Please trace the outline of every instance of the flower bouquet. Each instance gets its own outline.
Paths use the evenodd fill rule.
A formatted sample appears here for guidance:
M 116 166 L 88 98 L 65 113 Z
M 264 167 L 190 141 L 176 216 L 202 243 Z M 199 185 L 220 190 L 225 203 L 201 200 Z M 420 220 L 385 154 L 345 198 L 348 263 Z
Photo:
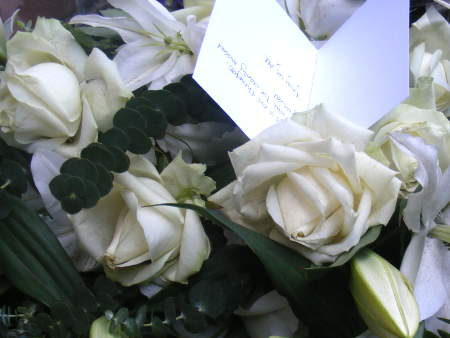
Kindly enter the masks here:
M 22 22 L 18 11 L 0 23 L 0 291 L 0 337 L 187 337 L 270 338 L 280 337 L 323 338 L 402 337 L 450 337 L 450 79 L 450 47 L 449 4 L 443 0 L 410 2 L 410 93 L 371 127 L 364 128 L 319 104 L 309 110 L 296 112 L 250 139 L 192 77 L 214 6 L 213 0 L 158 1 L 154 0 L 108 0 L 108 5 L 97 12 L 74 15 L 66 20 L 38 17 L 34 21 Z M 361 0 L 277 0 L 289 19 L 317 46 L 329 39 L 365 1 Z

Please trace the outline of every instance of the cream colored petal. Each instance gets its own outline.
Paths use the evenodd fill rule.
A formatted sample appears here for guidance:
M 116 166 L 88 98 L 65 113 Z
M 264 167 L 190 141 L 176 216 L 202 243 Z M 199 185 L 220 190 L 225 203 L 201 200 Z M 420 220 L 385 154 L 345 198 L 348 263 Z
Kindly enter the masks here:
M 7 44 L 9 61 L 11 61 L 17 66 L 19 70 L 23 70 L 39 63 L 48 62 L 58 62 L 72 70 L 79 80 L 81 80 L 87 56 L 80 45 L 76 41 L 69 31 L 67 31 L 57 19 L 46 19 L 41 17 L 37 19 L 35 27 L 32 33 L 26 32 L 17 32 L 14 36 Z
M 214 190 L 216 186 L 214 181 L 210 178 L 204 175 L 206 169 L 206 165 L 200 164 L 189 164 L 183 161 L 180 152 L 175 159 L 161 172 L 161 177 L 167 190 L 172 194 L 176 200 L 184 200 L 192 198 L 201 194 L 207 196 Z
M 130 211 L 133 214 L 142 230 L 148 247 L 148 251 L 152 261 L 156 261 L 174 248 L 178 248 L 180 244 L 183 222 L 174 222 L 163 213 L 163 210 L 170 207 L 142 207 L 136 197 L 135 193 L 128 191 L 122 192 L 122 196 Z
M 109 278 L 120 283 L 124 286 L 130 286 L 138 284 L 149 280 L 156 277 L 160 274 L 166 269 L 170 266 L 169 261 L 170 258 L 177 249 L 173 249 L 165 254 L 163 256 L 149 264 L 134 267 L 120 268 L 113 270 L 109 269 L 105 266 L 105 272 Z
M 127 89 L 119 74 L 116 64 L 112 61 L 102 52 L 96 48 L 90 54 L 86 63 L 85 76 L 86 83 L 83 88 L 83 92 L 89 103 L 93 114 L 97 122 L 99 129 L 103 132 L 113 127 L 112 122 L 114 115 L 120 108 L 124 107 L 127 101 L 132 95 L 131 91 Z
M 101 199 L 94 208 L 81 210 L 79 213 L 69 216 L 73 224 L 81 245 L 89 254 L 97 260 L 101 261 L 104 254 L 112 241 L 116 226 L 116 222 L 122 209 L 126 207 L 117 189 L 113 189 L 109 194 Z
M 198 215 L 193 210 L 186 210 L 186 213 L 181 242 L 179 257 L 177 263 L 174 267 L 176 267 L 175 277 L 173 281 L 181 283 L 187 283 L 187 279 L 192 275 L 200 270 L 204 262 L 209 256 L 211 249 L 209 239 L 204 231 L 203 226 Z
M 372 197 L 370 191 L 366 189 L 364 190 L 360 200 L 359 205 L 357 212 L 357 217 L 349 234 L 348 234 L 341 240 L 329 245 L 323 246 L 319 249 L 320 252 L 328 255 L 337 256 L 340 254 L 349 250 L 358 243 L 360 239 L 364 234 L 367 230 L 369 226 L 367 221 L 371 211 L 372 203 Z

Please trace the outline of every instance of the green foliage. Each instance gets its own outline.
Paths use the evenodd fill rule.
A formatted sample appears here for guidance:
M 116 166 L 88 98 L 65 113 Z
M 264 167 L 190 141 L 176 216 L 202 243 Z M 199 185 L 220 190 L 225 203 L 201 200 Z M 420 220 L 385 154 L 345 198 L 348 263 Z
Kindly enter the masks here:
M 19 196 L 27 190 L 28 182 L 30 175 L 29 166 L 30 156 L 22 151 L 8 145 L 4 140 L 0 139 L 0 189 L 5 190 L 17 196 Z M 0 218 L 2 213 L 7 213 L 7 211 L 0 207 Z
M 69 337 L 68 332 L 73 332 L 77 337 L 87 332 L 98 306 L 94 297 L 87 288 L 72 262 L 52 232 L 39 216 L 22 201 L 5 191 L 0 191 L 0 204 L 9 206 L 10 213 L 0 221 L 0 269 L 8 279 L 17 289 L 48 307 L 50 313 L 41 313 L 33 317 L 41 331 L 46 333 L 48 337 Z M 45 332 L 44 325 L 48 330 Z
M 174 83 L 167 86 L 162 90 L 140 90 L 135 93 L 135 97 L 129 100 L 126 105 L 115 114 L 112 128 L 99 134 L 98 142 L 89 145 L 80 152 L 81 159 L 73 158 L 66 161 L 61 168 L 60 174 L 53 179 L 50 184 L 50 191 L 61 203 L 62 208 L 68 213 L 73 214 L 83 209 L 95 206 L 100 198 L 108 194 L 111 190 L 113 185 L 114 173 L 121 173 L 129 169 L 130 161 L 126 152 L 137 154 L 147 154 L 156 143 L 156 139 L 164 138 L 169 123 L 173 125 L 180 125 L 187 122 L 209 121 L 232 122 L 214 101 L 195 82 L 191 76 L 184 76 L 179 83 Z M 159 150 L 158 163 L 158 169 L 164 168 L 169 161 L 166 155 Z M 17 170 L 9 170 L 15 173 Z
M 110 333 L 122 337 L 173 337 L 184 336 L 186 333 L 193 337 L 213 336 L 225 330 L 233 320 L 233 312 L 240 306 L 248 305 L 267 290 L 268 281 L 265 277 L 263 269 L 255 256 L 246 246 L 231 245 L 223 248 L 206 261 L 201 271 L 190 279 L 188 288 L 170 285 L 151 298 L 148 303 L 142 304 L 131 310 L 123 307 L 115 311 L 106 311 L 105 316 L 110 322 Z
M 91 53 L 92 49 L 97 48 L 101 50 L 111 57 L 115 54 L 115 50 L 123 43 L 119 35 L 115 34 L 110 36 L 96 36 L 93 34 L 87 34 L 83 28 L 73 26 L 69 24 L 65 24 L 64 27 L 71 32 L 76 41 L 80 44 L 87 54 Z
M 365 327 L 356 309 L 348 289 L 348 270 L 345 266 L 328 270 L 316 269 L 310 269 L 311 263 L 304 257 L 292 250 L 259 234 L 230 221 L 217 210 L 208 209 L 188 204 L 165 204 L 194 210 L 203 216 L 218 224 L 222 225 L 235 233 L 247 244 L 260 260 L 277 290 L 288 299 L 295 314 L 300 318 L 309 329 L 311 337 L 354 337 L 361 333 Z

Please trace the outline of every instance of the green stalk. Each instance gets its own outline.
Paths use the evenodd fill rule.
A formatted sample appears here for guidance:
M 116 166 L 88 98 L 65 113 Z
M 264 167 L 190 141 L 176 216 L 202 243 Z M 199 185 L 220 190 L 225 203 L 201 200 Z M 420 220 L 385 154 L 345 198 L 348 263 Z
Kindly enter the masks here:
M 35 298 L 48 306 L 60 300 L 64 299 L 63 293 L 41 265 L 9 230 L 9 225 L 0 221 L 0 265 L 2 270 L 11 282 L 23 292 Z
M 54 258 L 50 253 L 47 247 L 41 246 L 31 235 L 25 228 L 23 224 L 19 222 L 11 215 L 6 221 L 10 226 L 10 230 L 20 241 L 28 251 L 32 254 L 61 289 L 68 298 L 72 297 L 73 289 L 73 284 L 71 281 L 61 268 L 55 263 Z
M 66 278 L 70 283 L 74 289 L 84 287 L 84 282 L 65 251 L 53 233 L 38 215 L 30 209 L 20 200 L 12 196 L 8 196 L 8 200 L 7 203 L 13 203 L 13 208 L 10 217 L 14 218 L 23 225 L 23 228 L 36 243 L 39 247 L 46 248 L 47 253 L 53 258 L 53 264 L 57 265 Z

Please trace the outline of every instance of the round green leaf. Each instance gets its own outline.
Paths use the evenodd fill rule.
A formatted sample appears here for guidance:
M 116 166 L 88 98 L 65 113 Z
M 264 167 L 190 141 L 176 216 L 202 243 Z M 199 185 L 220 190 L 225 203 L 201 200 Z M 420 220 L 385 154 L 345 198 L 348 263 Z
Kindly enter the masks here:
M 185 103 L 179 98 L 171 92 L 167 90 L 152 90 L 145 93 L 143 97 L 151 103 L 152 107 L 159 110 L 163 112 L 168 122 L 175 125 L 179 125 L 185 123 L 187 119 L 187 109 Z
M 191 103 L 192 99 L 189 91 L 185 84 L 180 82 L 176 82 L 178 83 L 171 83 L 164 87 L 164 89 L 170 91 L 182 101 L 183 101 L 186 106 L 186 108 L 187 108 L 189 112 L 192 108 L 192 104 Z
M 100 196 L 104 196 L 108 194 L 111 190 L 113 186 L 113 176 L 104 166 L 100 164 L 96 164 L 96 168 L 98 173 L 98 178 L 96 182 L 95 182 L 100 194 Z M 115 161 L 114 163 L 113 161 L 113 167 L 110 169 L 114 168 Z
M 136 154 L 144 154 L 148 152 L 151 148 L 152 144 L 150 140 L 141 130 L 134 128 L 126 128 L 125 130 L 130 138 L 129 151 Z
M 129 139 L 127 135 L 122 129 L 115 127 L 113 127 L 106 132 L 104 133 L 99 133 L 99 142 L 105 145 L 106 146 L 114 146 L 125 151 L 127 150 L 129 142 Z
M 85 186 L 85 191 L 82 197 L 83 204 L 83 208 L 90 208 L 96 205 L 96 204 L 100 198 L 101 197 L 100 192 L 95 183 L 89 180 L 85 180 L 84 182 Z
M 1 163 L 0 168 L 0 185 L 7 185 L 7 190 L 19 194 L 24 193 L 27 189 L 27 181 L 26 170 L 16 162 L 8 159 L 4 159 Z
M 113 125 L 124 130 L 132 127 L 140 129 L 146 129 L 147 122 L 144 117 L 140 112 L 135 109 L 131 108 L 123 108 L 116 113 L 113 120 Z
M 83 201 L 79 198 L 77 197 L 73 198 L 65 197 L 61 199 L 61 205 L 63 209 L 64 210 L 68 213 L 70 214 L 74 214 L 80 211 L 83 207 Z
M 147 125 L 146 132 L 147 136 L 152 137 L 159 139 L 164 137 L 168 124 L 167 120 L 163 112 L 152 108 L 147 108 L 143 113 L 147 121 Z
M 84 159 L 71 158 L 63 163 L 60 170 L 61 174 L 66 174 L 82 178 L 95 182 L 98 178 L 98 174 L 95 165 L 88 160 Z
M 130 163 L 130 161 L 128 157 L 125 152 L 120 149 L 120 148 L 112 146 L 107 147 L 112 154 L 113 154 L 115 162 L 114 168 L 112 170 L 113 172 L 120 173 L 127 171 L 129 167 Z
M 89 160 L 94 163 L 102 164 L 106 169 L 111 170 L 114 166 L 115 161 L 113 156 L 106 146 L 102 144 L 98 143 L 92 143 L 81 151 L 81 158 Z

